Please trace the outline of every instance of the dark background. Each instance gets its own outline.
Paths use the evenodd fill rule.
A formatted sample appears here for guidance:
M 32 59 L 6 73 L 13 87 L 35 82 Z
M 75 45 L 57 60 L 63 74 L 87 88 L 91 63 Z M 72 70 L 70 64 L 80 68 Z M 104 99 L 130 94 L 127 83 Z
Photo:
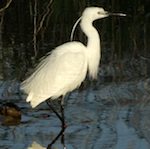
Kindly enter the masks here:
M 12 80 L 14 79 L 22 81 L 30 68 L 34 68 L 39 61 L 40 58 L 57 46 L 65 42 L 70 40 L 70 34 L 73 25 L 86 6 L 99 6 L 111 12 L 119 12 L 126 13 L 128 17 L 111 17 L 96 21 L 94 24 L 101 35 L 102 56 L 100 77 L 107 78 L 106 80 L 115 81 L 130 80 L 149 77 L 150 73 L 150 37 L 149 39 L 150 31 L 150 4 L 149 0 L 78 0 L 7 0 L 0 0 L 0 7 L 2 11 L 0 11 L 0 79 L 7 80 Z M 86 39 L 79 27 L 78 27 L 75 33 L 74 39 L 86 43 Z M 9 2 L 11 3 L 6 9 L 2 10 Z

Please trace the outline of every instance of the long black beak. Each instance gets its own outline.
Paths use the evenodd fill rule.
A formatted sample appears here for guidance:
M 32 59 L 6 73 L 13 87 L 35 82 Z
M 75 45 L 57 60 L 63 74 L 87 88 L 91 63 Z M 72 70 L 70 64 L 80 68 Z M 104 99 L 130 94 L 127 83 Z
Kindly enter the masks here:
M 107 13 L 111 16 L 123 16 L 123 17 L 128 15 L 121 13 Z

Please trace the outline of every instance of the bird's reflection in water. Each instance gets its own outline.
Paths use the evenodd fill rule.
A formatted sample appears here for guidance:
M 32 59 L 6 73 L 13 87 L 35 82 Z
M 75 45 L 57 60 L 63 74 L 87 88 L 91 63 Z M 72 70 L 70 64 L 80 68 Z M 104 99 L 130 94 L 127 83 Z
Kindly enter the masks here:
M 60 110 L 59 108 L 60 112 L 60 115 L 59 112 L 55 110 L 57 108 L 55 107 L 54 106 L 53 102 L 49 101 L 47 101 L 47 103 L 50 108 L 58 117 L 61 122 L 62 126 L 61 124 L 61 129 L 59 133 L 51 142 L 47 147 L 47 149 L 52 149 L 52 147 L 57 140 L 61 137 L 61 144 L 63 145 L 63 149 L 66 149 L 65 142 L 65 135 L 64 137 L 65 130 L 67 126 L 65 123 L 64 108 L 64 103 L 62 104 L 63 103 L 58 104 L 60 105 Z M 58 101 L 60 102 L 64 101 L 62 100 Z
M 50 110 L 52 110 L 58 117 L 61 122 L 62 126 L 61 124 L 61 129 L 59 133 L 57 135 L 47 146 L 47 148 L 45 148 L 41 146 L 35 142 L 33 142 L 32 146 L 29 148 L 27 149 L 55 149 L 56 146 L 58 146 L 58 144 L 55 143 L 60 140 L 61 144 L 59 144 L 59 147 L 61 146 L 61 148 L 66 149 L 65 140 L 65 130 L 67 126 L 65 122 L 64 113 L 64 106 L 63 108 L 61 103 L 60 105 L 61 100 L 59 100 L 55 102 L 50 101 L 48 102 L 47 103 L 50 108 Z M 57 112 L 56 110 L 57 108 Z
M 31 146 L 26 149 L 48 149 L 48 148 L 42 146 L 36 142 L 34 141 Z M 55 146 L 56 147 L 49 146 L 49 149 L 50 149 L 63 148 L 61 147 L 63 146 L 57 145 L 57 147 Z M 66 149 L 66 147 L 65 147 L 62 149 Z
M 57 135 L 47 147 L 47 149 L 52 149 L 52 147 L 57 140 L 61 137 L 61 144 L 63 145 L 63 149 L 66 149 L 65 143 L 64 132 L 64 128 L 62 128 L 58 135 Z
M 31 146 L 27 148 L 30 149 L 45 149 L 47 148 L 43 147 L 37 143 L 35 142 L 33 142 Z

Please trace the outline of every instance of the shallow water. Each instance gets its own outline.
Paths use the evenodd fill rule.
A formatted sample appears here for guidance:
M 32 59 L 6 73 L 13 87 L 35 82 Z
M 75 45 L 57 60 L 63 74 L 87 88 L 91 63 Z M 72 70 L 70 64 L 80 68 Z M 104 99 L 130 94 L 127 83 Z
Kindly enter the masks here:
M 99 88 L 95 90 L 91 87 L 85 89 L 80 92 L 76 91 L 71 94 L 66 101 L 65 106 L 65 111 L 66 121 L 67 127 L 65 133 L 65 143 L 67 149 L 150 149 L 150 121 L 149 117 L 150 111 L 149 97 L 149 93 L 145 87 L 145 81 L 135 81 L 133 82 L 125 82 L 118 84 L 113 83 L 100 86 Z M 37 109 L 31 109 L 30 105 L 24 101 L 24 97 L 20 100 L 20 94 L 13 90 L 12 94 L 5 96 L 8 99 L 15 103 L 21 108 L 22 112 L 22 121 L 20 125 L 7 127 L 8 126 L 0 126 L 0 149 L 42 149 L 46 148 L 49 143 L 55 138 L 59 132 L 61 128 L 61 124 L 58 118 L 48 108 L 46 104 L 41 104 Z M 52 148 L 58 149 L 62 149 L 63 147 L 59 138 Z M 3 102 L 7 99 L 3 97 L 1 100 Z

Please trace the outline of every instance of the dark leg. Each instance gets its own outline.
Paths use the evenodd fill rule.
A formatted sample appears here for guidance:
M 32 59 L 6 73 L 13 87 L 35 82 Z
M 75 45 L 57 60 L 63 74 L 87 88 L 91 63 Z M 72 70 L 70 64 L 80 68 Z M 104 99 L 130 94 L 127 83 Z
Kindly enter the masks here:
M 64 131 L 62 128 L 58 135 L 54 138 L 50 144 L 49 143 L 47 149 L 51 149 L 52 145 L 58 140 L 61 135 L 62 137 L 62 135 Z M 64 145 L 63 144 L 63 146 L 64 146 Z
M 62 127 L 60 128 L 62 128 L 60 132 L 55 138 L 48 146 L 47 149 L 51 149 L 52 145 L 58 140 L 61 135 L 62 137 L 61 138 L 61 142 L 63 145 L 64 149 L 66 148 L 65 145 L 65 143 L 64 132 L 66 128 L 65 120 L 64 111 L 64 97 L 61 97 L 60 102 L 60 109 L 61 115 L 58 113 L 52 105 L 51 103 L 51 99 L 50 101 L 48 98 L 47 103 L 50 108 L 57 116 L 60 120 L 62 124 Z
M 50 108 L 56 115 L 60 120 L 62 122 L 63 121 L 61 116 L 60 115 L 55 109 L 52 105 L 52 103 L 50 99 L 49 98 L 46 102 L 47 104 Z
M 64 97 L 62 97 L 60 102 L 61 102 L 60 106 L 61 104 L 61 108 L 62 122 L 62 133 L 61 142 L 63 145 L 64 149 L 66 148 L 65 145 L 65 134 L 64 133 L 67 126 L 66 127 L 65 121 L 64 108 Z

